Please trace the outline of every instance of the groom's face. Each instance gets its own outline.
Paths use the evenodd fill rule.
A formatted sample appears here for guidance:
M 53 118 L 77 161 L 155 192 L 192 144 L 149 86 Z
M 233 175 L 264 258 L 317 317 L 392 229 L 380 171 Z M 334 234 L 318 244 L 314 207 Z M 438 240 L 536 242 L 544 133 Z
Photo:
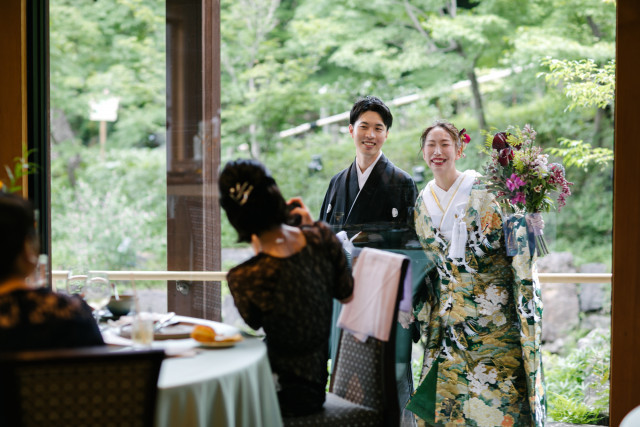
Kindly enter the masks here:
M 357 152 L 367 157 L 376 158 L 388 136 L 389 132 L 384 123 L 381 116 L 377 112 L 371 111 L 364 111 L 353 125 L 349 125 L 349 131 L 354 142 Z

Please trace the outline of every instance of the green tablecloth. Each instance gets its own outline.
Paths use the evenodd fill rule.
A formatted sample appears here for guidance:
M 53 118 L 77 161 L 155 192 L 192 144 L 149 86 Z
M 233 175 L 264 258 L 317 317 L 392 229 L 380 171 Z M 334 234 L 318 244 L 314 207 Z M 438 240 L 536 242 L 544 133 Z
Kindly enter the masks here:
M 283 426 L 272 375 L 267 356 L 266 347 L 260 339 L 246 339 L 231 348 L 204 349 L 194 357 L 167 358 L 163 363 L 158 383 L 158 392 L 155 424 L 159 427 L 190 427 L 217 426 L 274 427 Z

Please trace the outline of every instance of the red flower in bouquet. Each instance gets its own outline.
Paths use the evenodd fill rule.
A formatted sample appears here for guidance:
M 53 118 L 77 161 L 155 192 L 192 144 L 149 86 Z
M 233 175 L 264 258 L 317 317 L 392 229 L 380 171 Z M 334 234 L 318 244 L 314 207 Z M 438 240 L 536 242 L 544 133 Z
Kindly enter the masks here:
M 513 151 L 511 147 L 507 147 L 500 150 L 498 157 L 498 161 L 501 166 L 506 167 L 513 159 L 514 158 Z
M 492 143 L 492 148 L 499 151 L 507 147 L 508 146 L 507 139 L 510 134 L 508 134 L 505 132 L 497 132 L 493 138 Z
M 487 187 L 495 192 L 498 201 L 506 213 L 518 212 L 523 213 L 537 213 L 550 211 L 554 206 L 552 195 L 556 195 L 558 211 L 566 204 L 566 198 L 571 195 L 570 187 L 572 183 L 566 180 L 564 169 L 559 163 L 548 163 L 548 155 L 543 154 L 540 147 L 534 145 L 536 133 L 528 124 L 522 129 L 515 127 L 510 127 L 509 132 L 499 132 L 494 135 L 487 134 L 485 144 L 492 157 L 485 167 L 485 179 Z M 539 232 L 540 239 L 542 230 L 533 230 Z

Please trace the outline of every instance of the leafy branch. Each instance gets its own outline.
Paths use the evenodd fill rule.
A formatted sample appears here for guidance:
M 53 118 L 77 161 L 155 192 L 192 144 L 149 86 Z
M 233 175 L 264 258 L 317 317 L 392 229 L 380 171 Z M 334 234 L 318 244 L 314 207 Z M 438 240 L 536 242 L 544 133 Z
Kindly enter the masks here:
M 24 152 L 23 157 L 15 157 L 13 169 L 6 165 L 4 166 L 9 180 L 8 185 L 0 180 L 0 191 L 14 193 L 21 191 L 22 187 L 21 183 L 23 177 L 36 173 L 38 164 L 28 161 L 28 157 L 36 150 L 32 149 Z
M 606 65 L 600 67 L 593 59 L 579 60 L 563 60 L 548 58 L 541 60 L 542 65 L 548 67 L 550 71 L 538 74 L 544 77 L 548 83 L 557 85 L 564 84 L 563 92 L 571 101 L 566 109 L 570 111 L 579 106 L 585 107 L 596 106 L 600 108 L 605 108 L 613 101 L 615 92 L 615 59 L 610 60 Z
M 563 158 L 563 162 L 567 167 L 574 166 L 581 168 L 586 171 L 592 166 L 597 166 L 603 171 L 613 159 L 613 151 L 608 148 L 598 147 L 592 148 L 591 144 L 585 143 L 580 140 L 572 140 L 565 138 L 560 138 L 558 141 L 561 147 L 556 147 L 548 148 L 547 151 L 552 155 Z

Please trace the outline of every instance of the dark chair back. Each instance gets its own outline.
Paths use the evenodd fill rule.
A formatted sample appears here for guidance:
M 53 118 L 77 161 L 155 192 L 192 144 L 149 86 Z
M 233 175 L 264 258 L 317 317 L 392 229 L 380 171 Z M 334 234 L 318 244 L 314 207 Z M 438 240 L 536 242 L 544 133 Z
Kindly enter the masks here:
M 396 339 L 396 327 L 392 326 L 389 341 L 384 342 L 371 337 L 363 342 L 357 339 L 350 333 L 342 330 L 329 391 L 322 413 L 300 417 L 286 417 L 283 419 L 285 427 L 311 426 L 322 427 L 374 426 L 395 427 L 400 424 L 400 411 L 397 394 L 395 353 Z M 399 301 L 402 295 L 402 284 L 406 275 L 409 262 L 408 258 L 403 263 L 393 319 L 397 319 Z
M 334 373 L 331 380 L 330 391 L 339 397 L 351 402 L 377 411 L 384 426 L 391 426 L 396 425 L 400 415 L 400 411 L 398 403 L 395 370 L 395 337 L 390 338 L 389 342 L 383 342 L 369 336 L 365 342 L 356 339 L 350 332 L 342 331 Z M 395 327 L 391 333 L 395 336 Z
M 155 413 L 158 377 L 165 350 L 116 351 L 108 347 L 85 348 L 16 353 L 0 355 L 0 425 L 23 427 L 39 426 L 153 426 Z

